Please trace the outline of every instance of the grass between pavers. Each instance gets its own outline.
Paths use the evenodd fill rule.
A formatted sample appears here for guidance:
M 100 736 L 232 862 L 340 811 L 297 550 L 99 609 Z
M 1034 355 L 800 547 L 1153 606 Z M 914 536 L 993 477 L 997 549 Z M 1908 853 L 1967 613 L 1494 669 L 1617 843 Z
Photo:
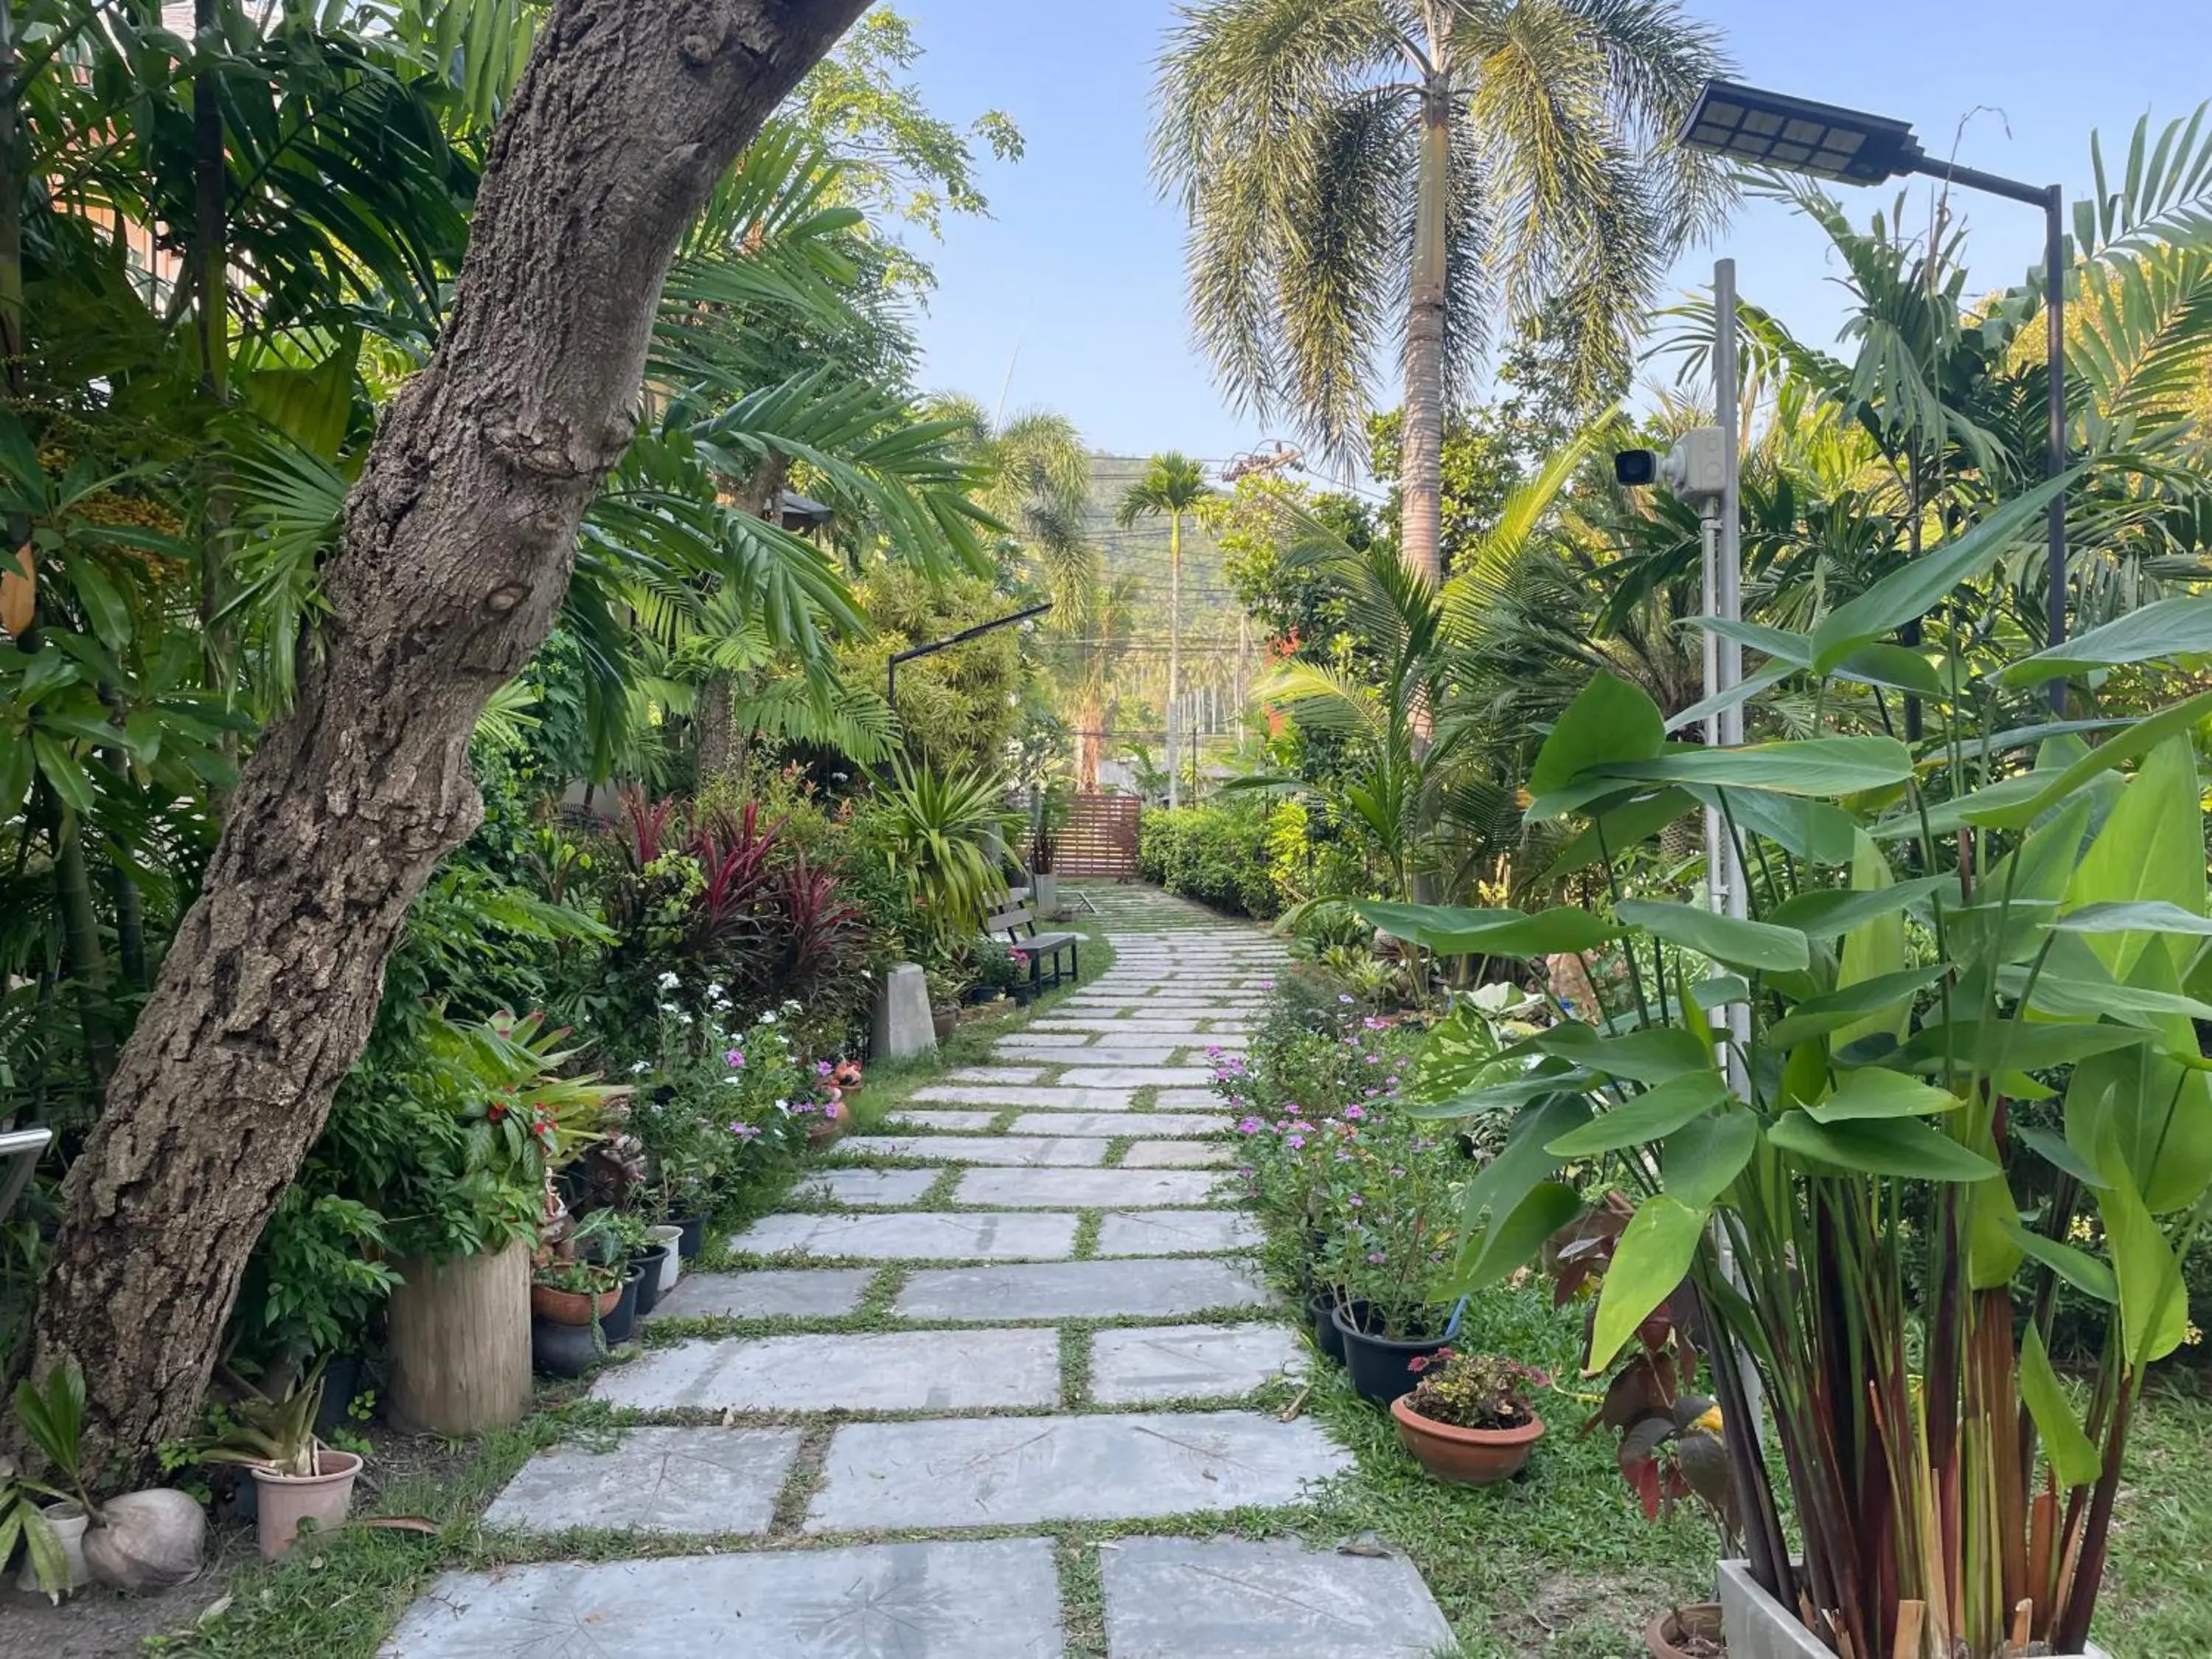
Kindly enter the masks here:
M 1170 1315 L 1142 1314 L 1043 1317 L 1000 1317 L 964 1321 L 895 1316 L 890 1310 L 910 1265 L 901 1263 L 901 1284 L 884 1294 L 879 1304 L 872 1285 L 861 1307 L 850 1315 L 825 1316 L 775 1315 L 744 1318 L 709 1315 L 650 1322 L 644 1342 L 627 1344 L 613 1352 L 606 1364 L 623 1364 L 637 1351 L 671 1347 L 690 1341 L 794 1334 L 837 1334 L 938 1330 L 956 1333 L 979 1328 L 1034 1328 L 1080 1323 L 1097 1328 L 1146 1328 L 1165 1324 L 1280 1322 L 1285 1312 L 1272 1304 L 1240 1304 Z M 1229 1256 L 1207 1254 L 1187 1257 L 1103 1258 L 1109 1261 L 1226 1260 Z

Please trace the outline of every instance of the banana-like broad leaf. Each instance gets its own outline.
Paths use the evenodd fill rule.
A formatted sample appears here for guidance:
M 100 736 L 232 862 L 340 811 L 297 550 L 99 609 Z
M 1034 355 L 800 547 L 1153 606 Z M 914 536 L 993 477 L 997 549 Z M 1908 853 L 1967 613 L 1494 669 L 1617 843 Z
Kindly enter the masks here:
M 1881 1017 L 1881 1029 L 1897 1029 L 1899 1011 L 1908 1018 L 1915 994 L 1941 978 L 1945 969 L 1940 963 L 1872 978 L 1801 1002 L 1767 1030 L 1768 1042 L 1782 1049 L 1859 1024 L 1871 1015 Z
M 1697 810 L 1698 801 L 1684 790 L 1671 787 L 1639 797 L 1606 813 L 1584 830 L 1538 878 L 1536 886 L 1545 887 L 1607 856 L 1616 857 L 1660 831 L 1686 814 Z
M 1727 749 L 1677 746 L 1650 759 L 1606 763 L 1597 769 L 1606 776 L 1826 798 L 1904 783 L 1911 775 L 1911 755 L 1903 744 L 1886 737 L 1830 737 L 1804 741 L 1784 741 Z
M 1862 925 L 1905 911 L 1940 890 L 1957 890 L 1957 878 L 1944 874 L 1867 889 L 1836 889 L 1802 891 L 1772 909 L 1766 918 L 1777 925 L 1793 927 L 1813 938 L 1834 938 Z
M 1663 1193 L 1645 1200 L 1623 1230 L 1606 1273 L 1593 1325 L 1586 1376 L 1602 1373 L 1643 1323 L 1679 1286 L 1694 1262 L 1710 1212 Z
M 2039 1329 L 2031 1322 L 2023 1339 L 2019 1374 L 2021 1395 L 2042 1438 L 2045 1454 L 2060 1487 L 2069 1491 L 2094 1483 L 2102 1470 L 2102 1459 L 2078 1421 L 2045 1349 Z
M 1751 1111 L 1739 1108 L 1694 1119 L 1674 1131 L 1665 1141 L 1661 1158 L 1662 1185 L 1668 1194 L 1694 1209 L 1705 1209 L 1718 1202 L 1748 1163 L 1759 1145 L 1759 1121 Z
M 1546 1150 L 1558 1158 L 1569 1159 L 1586 1158 L 1662 1139 L 1698 1118 L 1719 1109 L 1729 1098 L 1726 1080 L 1711 1070 L 1680 1075 L 1605 1110 L 1589 1121 L 1548 1143 Z
M 1810 963 L 1810 945 L 1804 933 L 1796 929 L 1719 915 L 1695 906 L 1658 901 L 1624 900 L 1615 908 L 1621 922 L 1646 930 L 1658 938 L 1730 965 L 1754 970 L 1784 972 L 1805 969 Z
M 1826 1125 L 1850 1121 L 1898 1118 L 1946 1113 L 1958 1109 L 1965 1103 L 1955 1095 L 1922 1083 L 1904 1073 L 1881 1068 L 1863 1068 L 1847 1073 L 1834 1090 L 1804 1109 L 1817 1121 Z
M 2000 677 L 2006 684 L 2034 684 L 2080 670 L 2168 659 L 2212 655 L 2212 596 L 2191 595 L 2156 601 L 2010 665 Z
M 1601 672 L 1580 692 L 1559 719 L 1538 753 L 1526 787 L 1537 797 L 1565 786 L 1600 763 L 1640 760 L 1659 753 L 1664 740 L 1663 723 L 1658 706 L 1640 689 L 1609 673 Z
M 2116 1146 L 2100 1149 L 2100 1163 L 2106 1169 L 2112 1183 L 2098 1192 L 2099 1207 L 2116 1278 L 2124 1354 L 2131 1366 L 2144 1366 L 2175 1351 L 2186 1339 L 2189 1324 L 2186 1291 L 2179 1260 L 2136 1186 Z
M 2001 1172 L 1996 1164 L 1952 1138 L 1914 1118 L 1860 1119 L 1832 1124 L 1822 1124 L 1802 1110 L 1787 1112 L 1767 1130 L 1771 1146 L 1809 1162 L 1859 1174 L 1954 1183 L 1977 1182 Z
M 2117 1279 L 2109 1264 L 2079 1249 L 2032 1231 L 2015 1218 L 2007 1225 L 2014 1242 L 2022 1253 L 2051 1268 L 2061 1278 L 2094 1299 L 2111 1306 L 2118 1304 Z

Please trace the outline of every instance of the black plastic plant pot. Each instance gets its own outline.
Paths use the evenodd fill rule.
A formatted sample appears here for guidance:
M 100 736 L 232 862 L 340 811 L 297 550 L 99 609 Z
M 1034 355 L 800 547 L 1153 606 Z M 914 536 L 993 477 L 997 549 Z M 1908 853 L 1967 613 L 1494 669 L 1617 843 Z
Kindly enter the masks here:
M 589 1367 L 605 1357 L 601 1341 L 596 1340 L 592 1325 L 567 1325 L 532 1317 L 532 1364 L 537 1370 L 556 1377 L 572 1378 L 581 1376 Z
M 636 1281 L 635 1313 L 641 1317 L 651 1312 L 659 1299 L 661 1276 L 669 1251 L 667 1244 L 657 1244 L 642 1248 L 632 1254 L 630 1261 L 633 1267 L 642 1271 Z
M 703 1249 L 706 1218 L 703 1215 L 672 1216 L 670 1222 L 680 1230 L 678 1247 L 680 1259 L 689 1261 L 699 1255 Z
M 637 1313 L 637 1301 L 644 1269 L 634 1264 L 625 1272 L 620 1297 L 613 1311 L 603 1316 L 601 1322 L 605 1340 L 609 1347 L 628 1341 L 632 1334 Z
M 1357 1394 L 1382 1407 L 1410 1392 L 1419 1381 L 1419 1373 L 1411 1367 L 1411 1361 L 1428 1358 L 1451 1344 L 1457 1333 L 1464 1303 L 1455 1305 L 1443 1333 L 1432 1338 L 1401 1341 L 1370 1334 L 1360 1327 L 1367 1322 L 1365 1309 L 1337 1309 L 1333 1320 L 1343 1344 L 1346 1370 Z
M 1345 1364 L 1346 1355 L 1343 1336 L 1335 1322 L 1336 1302 L 1334 1291 L 1324 1288 L 1316 1291 L 1308 1302 L 1308 1311 L 1313 1325 L 1316 1345 L 1322 1357 L 1339 1364 Z
M 351 1402 L 361 1391 L 362 1360 L 358 1355 L 341 1354 L 328 1359 L 323 1373 L 324 1392 L 313 1430 L 319 1438 L 328 1441 L 339 1428 L 347 1425 Z

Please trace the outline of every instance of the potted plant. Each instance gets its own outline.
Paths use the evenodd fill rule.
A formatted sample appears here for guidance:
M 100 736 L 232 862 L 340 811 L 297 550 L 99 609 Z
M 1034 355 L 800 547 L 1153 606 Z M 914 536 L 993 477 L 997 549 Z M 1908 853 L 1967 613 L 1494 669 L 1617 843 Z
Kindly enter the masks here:
M 1608 1181 L 1631 1208 L 1599 1293 L 1589 1360 L 1607 1366 L 1664 1301 L 1686 1297 L 1707 1357 L 1744 1523 L 1747 1559 L 1723 1565 L 1720 1596 L 1733 1642 L 1751 1652 L 1823 1647 L 1869 1659 L 2087 1652 L 2134 1411 L 2148 1369 L 2188 1340 L 2182 1255 L 2198 1235 L 2212 1169 L 2200 1143 L 2212 1101 L 2191 995 L 2208 917 L 2200 774 L 2191 732 L 2212 709 L 2207 693 L 2106 728 L 2094 749 L 2070 733 L 1985 746 L 1984 734 L 2045 719 L 2044 682 L 2104 667 L 2151 663 L 2212 636 L 2212 599 L 2178 599 L 2024 660 L 2008 660 L 1984 633 L 1961 637 L 1942 674 L 1885 642 L 1958 583 L 1980 579 L 2065 483 L 2033 489 L 1827 614 L 1810 635 L 1762 629 L 1765 684 L 1809 683 L 1813 706 L 1856 729 L 1729 750 L 1672 744 L 1643 691 L 1602 675 L 1562 714 L 1535 760 L 1527 821 L 1588 816 L 1612 830 L 1586 837 L 1610 915 L 1577 915 L 1571 949 L 1622 939 L 1632 999 L 1600 1025 L 1571 1021 L 1519 1045 L 1529 1073 L 1461 1101 L 1466 1109 L 1520 1109 L 1506 1151 L 1468 1184 L 1462 1267 L 1470 1283 L 1500 1278 L 1583 1207 L 1586 1182 Z M 1723 830 L 1746 845 L 1747 915 L 1627 893 L 1622 851 L 1705 800 L 1726 808 Z M 2061 1281 L 2112 1309 L 2086 1418 L 2058 1380 L 2045 1339 Z M 1493 953 L 1536 953 L 1538 935 L 1568 932 L 1565 918 L 1492 912 L 1392 925 Z M 1901 687 L 1945 735 L 1916 755 L 1874 717 Z M 1745 1368 L 1757 1372 L 1778 1459 L 1755 1455 Z M 1989 596 L 1966 590 L 1957 614 L 1990 616 Z
M 131 1594 L 154 1594 L 184 1582 L 200 1571 L 205 1540 L 205 1516 L 198 1503 L 186 1493 L 165 1487 L 135 1491 L 95 1504 L 84 1477 L 81 1440 L 86 1396 L 82 1372 L 72 1361 L 51 1369 L 40 1387 L 26 1379 L 16 1387 L 13 1403 L 26 1436 L 43 1454 L 64 1484 L 59 1487 L 30 1480 L 0 1464 L 0 1564 L 4 1564 L 17 1536 L 25 1543 L 31 1575 L 38 1588 L 56 1597 L 90 1579 Z
M 530 1304 L 533 1317 L 553 1325 L 573 1328 L 589 1327 L 611 1315 L 622 1294 L 621 1274 L 614 1268 L 588 1260 L 551 1263 L 532 1272 Z
M 289 1552 L 304 1523 L 312 1522 L 319 1531 L 331 1529 L 346 1520 L 362 1460 L 358 1454 L 326 1448 L 313 1431 L 325 1389 L 319 1365 L 278 1398 L 252 1393 L 228 1408 L 234 1422 L 222 1433 L 194 1444 L 194 1450 L 202 1462 L 245 1465 L 254 1482 L 258 1538 L 263 1559 L 276 1560 Z
M 1417 1380 L 1411 1391 L 1389 1401 L 1402 1444 L 1433 1477 L 1458 1484 L 1491 1485 L 1512 1477 L 1522 1470 L 1546 1426 L 1526 1401 L 1528 1390 L 1550 1386 L 1543 1372 L 1495 1355 L 1459 1353 L 1447 1346 L 1409 1363 Z
M 1330 1150 L 1318 1163 L 1328 1225 L 1321 1273 L 1332 1294 L 1331 1318 L 1353 1387 L 1364 1399 L 1383 1406 L 1415 1386 L 1420 1361 L 1449 1345 L 1458 1333 L 1465 1298 L 1440 1299 L 1439 1269 L 1449 1259 L 1452 1237 L 1449 1198 L 1458 1161 L 1450 1148 L 1430 1134 L 1425 1123 L 1389 1108 L 1354 1106 L 1351 1120 L 1295 1119 L 1286 1139 L 1299 1139 L 1301 1125 Z
M 603 1267 L 617 1275 L 617 1298 L 613 1308 L 600 1316 L 603 1339 L 611 1346 L 628 1341 L 631 1335 L 645 1278 L 645 1268 L 635 1258 L 644 1242 L 644 1224 L 641 1219 L 613 1209 L 592 1211 L 580 1219 L 571 1237 L 576 1255 Z
M 1726 1659 L 1727 1649 L 1722 1609 L 1718 1602 L 1694 1602 L 1674 1607 L 1652 1619 L 1644 1634 L 1651 1659 Z
M 941 1045 L 951 1038 L 957 1029 L 959 1003 L 965 988 L 963 979 L 949 969 L 925 969 L 925 981 L 928 988 L 933 1028 L 938 1042 Z

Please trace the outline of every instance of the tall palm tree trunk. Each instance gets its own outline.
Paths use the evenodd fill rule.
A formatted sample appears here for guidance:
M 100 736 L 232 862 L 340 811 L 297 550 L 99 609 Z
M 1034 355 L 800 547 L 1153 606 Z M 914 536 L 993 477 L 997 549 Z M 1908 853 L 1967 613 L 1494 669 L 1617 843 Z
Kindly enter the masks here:
M 1401 462 L 1401 556 L 1409 568 L 1436 581 L 1441 580 L 1441 453 L 1443 437 L 1447 300 L 1445 236 L 1450 124 L 1448 84 L 1441 74 L 1432 72 L 1426 79 L 1421 101 L 1419 170 L 1405 360 L 1404 428 Z
M 1180 593 L 1182 563 L 1181 514 L 1170 513 L 1170 633 L 1168 684 L 1166 703 L 1166 757 L 1169 781 L 1168 804 L 1171 809 L 1180 805 L 1176 737 L 1176 704 L 1180 691 L 1180 637 L 1182 619 Z

